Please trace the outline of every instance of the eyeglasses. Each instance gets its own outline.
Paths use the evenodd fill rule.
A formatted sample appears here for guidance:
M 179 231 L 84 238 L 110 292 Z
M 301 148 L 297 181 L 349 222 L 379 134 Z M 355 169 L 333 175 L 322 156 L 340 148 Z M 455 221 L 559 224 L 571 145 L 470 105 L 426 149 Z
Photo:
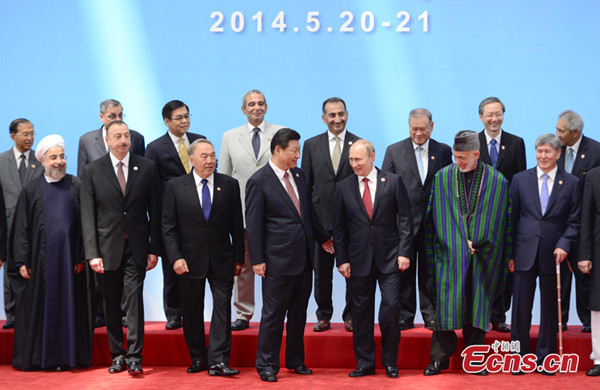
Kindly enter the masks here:
M 184 119 L 188 121 L 190 120 L 191 114 L 186 114 L 186 115 L 174 117 L 168 118 L 173 121 L 182 122 Z
M 17 133 L 16 135 L 21 137 L 24 138 L 32 138 L 38 133 L 33 132 L 30 132 L 26 133 Z

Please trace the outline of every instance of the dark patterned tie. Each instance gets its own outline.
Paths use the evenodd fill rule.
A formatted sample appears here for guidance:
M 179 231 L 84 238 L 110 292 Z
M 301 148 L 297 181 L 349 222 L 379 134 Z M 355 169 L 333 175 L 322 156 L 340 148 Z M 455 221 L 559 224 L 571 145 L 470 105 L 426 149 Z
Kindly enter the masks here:
M 207 179 L 202 179 L 201 182 L 203 184 L 202 191 L 202 207 L 205 218 L 208 221 L 210 213 L 211 208 L 211 204 L 210 191 L 207 184 Z
M 21 161 L 20 162 L 18 171 L 21 184 L 23 185 L 25 181 L 26 173 L 26 156 L 23 154 L 22 153 L 20 157 Z
M 365 177 L 361 180 L 363 181 L 365 186 L 362 199 L 366 210 L 369 217 L 370 219 L 372 216 L 372 207 L 373 207 L 370 189 L 368 183 L 369 179 Z
M 493 138 L 490 142 L 490 159 L 492 167 L 494 167 L 495 168 L 497 163 L 498 157 L 498 152 L 496 147 L 497 141 L 494 139 Z

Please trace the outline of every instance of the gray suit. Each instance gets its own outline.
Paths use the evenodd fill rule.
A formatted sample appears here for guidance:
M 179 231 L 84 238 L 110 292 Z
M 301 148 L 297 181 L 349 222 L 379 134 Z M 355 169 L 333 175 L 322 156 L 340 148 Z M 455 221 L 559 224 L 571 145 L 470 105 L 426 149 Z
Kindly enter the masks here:
M 13 148 L 0 154 L 0 183 L 2 186 L 6 210 L 8 237 L 8 243 L 7 260 L 11 255 L 11 243 L 13 223 L 13 218 L 18 198 L 23 187 L 20 180 Z M 8 267 L 4 267 L 4 304 L 7 321 L 14 321 L 14 312 L 15 298 L 14 293 L 8 282 L 7 271 Z M 24 184 L 25 184 L 35 177 L 39 177 L 43 172 L 43 168 L 40 162 L 35 159 L 35 152 L 32 148 L 29 153 L 29 157 L 27 161 L 27 166 Z
M 243 212 L 245 219 L 245 196 L 246 182 L 257 170 L 265 165 L 271 157 L 270 144 L 272 137 L 282 126 L 270 124 L 265 121 L 258 158 L 255 157 L 252 142 L 252 137 L 247 123 L 239 127 L 226 131 L 223 135 L 219 163 L 219 172 L 233 177 L 239 182 Z M 254 273 L 251 265 L 246 241 L 244 266 L 240 275 L 235 277 L 234 290 L 234 305 L 236 309 L 235 319 L 250 320 L 254 312 Z

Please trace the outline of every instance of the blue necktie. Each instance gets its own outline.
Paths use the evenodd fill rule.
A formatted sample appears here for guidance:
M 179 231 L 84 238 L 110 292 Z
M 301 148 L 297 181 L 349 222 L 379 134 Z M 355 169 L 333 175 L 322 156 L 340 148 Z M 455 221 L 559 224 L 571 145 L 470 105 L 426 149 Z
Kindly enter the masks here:
M 568 152 L 566 160 L 566 164 L 565 169 L 567 173 L 572 173 L 572 171 L 574 163 L 574 151 L 572 147 L 568 147 Z
M 545 214 L 549 199 L 549 191 L 547 183 L 547 179 L 550 177 L 546 174 L 542 175 L 543 180 L 540 197 L 540 201 L 542 213 L 543 216 Z
M 489 152 L 491 164 L 495 169 L 497 163 L 498 157 L 498 152 L 496 147 L 497 141 L 494 139 L 493 138 L 490 142 L 490 150 Z
M 260 149 L 260 135 L 259 137 L 260 128 L 256 127 L 253 129 L 254 133 L 252 139 L 252 144 L 256 160 L 258 156 Z
M 419 145 L 417 148 L 417 153 L 416 157 L 418 169 L 422 185 L 425 181 L 425 175 L 424 168 L 422 160 L 422 152 L 423 148 Z
M 202 207 L 205 218 L 208 221 L 210 213 L 211 207 L 211 202 L 210 191 L 207 184 L 207 179 L 202 179 L 201 182 L 203 184 L 202 193 Z

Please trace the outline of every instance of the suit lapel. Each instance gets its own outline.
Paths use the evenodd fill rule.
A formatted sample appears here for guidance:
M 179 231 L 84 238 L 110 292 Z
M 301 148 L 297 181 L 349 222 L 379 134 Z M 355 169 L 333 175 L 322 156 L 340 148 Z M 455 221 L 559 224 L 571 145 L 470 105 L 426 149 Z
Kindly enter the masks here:
M 168 153 L 178 166 L 182 173 L 186 173 L 185 169 L 181 161 L 178 150 L 167 132 L 162 138 L 162 142 L 164 150 Z M 189 142 L 189 137 L 188 140 Z
M 359 207 L 359 208 L 366 219 L 368 220 L 370 219 L 366 210 L 362 199 L 360 195 L 360 190 L 358 180 L 358 178 L 356 174 L 352 174 L 353 179 L 350 180 L 350 184 L 351 190 L 350 192 L 355 199 Z
M 343 146 L 341 155 L 340 159 L 340 163 L 337 172 L 336 177 L 341 175 L 344 167 L 349 164 L 349 150 L 352 145 L 358 138 L 358 137 L 351 133 L 347 131 Z
M 321 155 L 322 160 L 324 164 L 332 176 L 334 176 L 334 172 L 332 162 L 331 156 L 329 150 L 329 144 L 328 133 L 326 132 L 320 136 L 318 144 L 318 148 Z M 340 167 L 342 160 L 340 156 Z M 345 144 L 341 146 L 345 149 Z
M 239 136 L 238 140 L 241 147 L 250 155 L 252 159 L 256 161 L 255 155 L 254 154 L 254 150 L 252 146 L 252 136 L 249 131 L 247 126 L 242 126 L 240 133 L 239 131 Z M 261 140 L 261 151 L 265 144 L 264 140 L 265 142 L 266 130 L 263 135 L 263 140 Z M 260 151 L 259 154 L 260 157 Z
M 582 135 L 581 142 L 578 151 L 578 153 L 574 161 L 573 168 L 571 173 L 574 175 L 579 177 L 582 170 L 583 162 L 587 156 L 588 146 L 586 138 Z M 566 154 L 565 157 L 566 159 Z M 563 166 L 564 168 L 564 163 Z
M 189 202 L 188 204 L 192 206 L 190 212 L 196 214 L 202 221 L 206 222 L 201 206 L 198 192 L 194 178 L 192 173 L 186 174 L 186 178 L 184 180 L 184 188 L 183 190 Z
M 102 159 L 103 170 L 108 180 L 115 188 L 117 190 L 122 194 L 122 191 L 120 186 L 115 172 L 115 168 L 113 167 L 111 159 L 109 154 L 106 154 Z M 131 160 L 130 163 L 131 166 Z
M 223 186 L 223 182 L 221 177 L 215 171 L 214 175 L 214 179 L 213 192 L 211 206 L 211 210 L 209 216 L 209 221 L 213 218 L 216 210 L 218 210 L 219 205 L 223 197 L 222 191 L 226 189 Z
M 441 149 L 439 144 L 435 140 L 430 139 L 429 146 L 429 157 L 427 174 L 425 179 L 425 183 L 432 179 L 433 176 L 442 168 L 438 166 L 440 160 L 439 157 L 439 153 Z
M 506 150 L 510 150 L 511 139 L 509 135 L 505 132 L 503 130 L 501 140 L 501 144 L 498 145 L 499 149 L 498 158 L 496 165 L 497 168 L 500 167 L 506 154 Z
M 98 153 L 98 155 L 103 156 L 107 154 L 107 150 L 106 146 L 104 142 L 102 128 L 100 128 L 96 133 L 94 139 L 94 146 L 96 149 Z
M 270 149 L 271 140 L 274 135 L 278 129 L 274 126 L 266 122 L 265 123 L 265 127 L 263 137 L 261 141 L 261 145 L 257 160 L 257 161 L 261 159 Z M 252 156 L 254 156 L 253 148 L 252 150 Z M 251 142 L 246 144 L 251 146 Z
M 406 142 L 405 155 L 406 161 L 411 171 L 417 180 L 422 185 L 420 176 L 418 171 L 418 167 L 417 163 L 415 150 L 413 148 L 413 144 L 411 139 L 409 138 L 407 144 Z M 429 166 L 432 164 L 428 164 Z
M 10 174 L 11 177 L 13 181 L 13 185 L 20 191 L 22 189 L 22 185 L 18 174 L 16 162 L 12 148 L 11 148 L 7 154 L 7 168 L 6 168 Z
M 482 162 L 486 164 L 491 165 L 491 161 L 490 158 L 489 153 L 486 136 L 485 135 L 485 128 L 483 131 L 479 133 L 480 147 L 480 158 Z
M 376 213 L 379 208 L 378 206 L 384 191 L 385 191 L 387 182 L 385 175 L 382 171 L 378 170 L 377 171 L 377 178 L 375 198 L 374 200 L 372 214 L 372 219 L 375 217 Z
M 300 218 L 300 216 L 288 193 L 281 183 L 281 182 L 269 164 L 267 164 L 265 171 L 265 177 L 268 183 L 272 186 L 274 190 L 283 200 L 294 213 Z
M 137 156 L 133 155 L 130 151 L 129 165 L 128 170 L 128 175 L 126 185 L 126 195 L 128 195 L 135 181 L 138 176 L 139 171 L 140 167 L 137 165 L 139 160 Z
M 555 178 L 551 194 L 550 195 L 547 207 L 546 212 L 547 213 L 551 210 L 552 206 L 555 202 L 559 195 L 562 189 L 564 184 L 564 179 L 566 174 L 567 173 L 561 170 L 558 170 L 556 175 Z
M 528 193 L 537 195 L 533 198 L 533 202 L 538 213 L 538 215 L 543 216 L 542 213 L 540 199 L 540 194 L 538 184 L 537 169 L 533 168 L 529 170 L 528 189 Z

